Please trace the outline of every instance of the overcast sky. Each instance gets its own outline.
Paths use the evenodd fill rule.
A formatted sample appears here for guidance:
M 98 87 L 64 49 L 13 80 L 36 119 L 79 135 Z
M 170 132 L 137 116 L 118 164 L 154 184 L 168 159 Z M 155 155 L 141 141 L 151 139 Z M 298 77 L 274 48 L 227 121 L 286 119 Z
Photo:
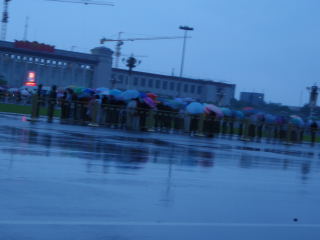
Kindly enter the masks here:
M 145 37 L 180 36 L 184 33 L 178 29 L 179 25 L 187 25 L 195 28 L 191 34 L 192 38 L 188 39 L 184 76 L 223 81 L 236 84 L 237 98 L 240 91 L 255 91 L 265 93 L 267 102 L 277 102 L 290 105 L 301 105 L 307 101 L 307 92 L 306 87 L 320 81 L 320 15 L 320 0 L 164 0 L 160 1 L 150 0 L 114 0 L 116 6 L 112 7 L 52 2 L 41 0 L 13 0 L 10 4 L 10 10 L 7 40 L 23 39 L 25 18 L 30 17 L 28 40 L 42 42 L 54 45 L 58 48 L 70 50 L 74 46 L 77 51 L 87 52 L 92 48 L 99 45 L 99 39 L 103 37 L 116 38 L 119 31 L 125 32 L 123 37 Z M 122 49 L 123 54 L 133 54 L 141 56 L 142 64 L 135 70 L 171 74 L 174 68 L 175 75 L 179 74 L 182 49 L 182 39 L 175 40 L 139 41 L 125 43 Z M 109 43 L 105 46 L 114 49 L 114 43 Z

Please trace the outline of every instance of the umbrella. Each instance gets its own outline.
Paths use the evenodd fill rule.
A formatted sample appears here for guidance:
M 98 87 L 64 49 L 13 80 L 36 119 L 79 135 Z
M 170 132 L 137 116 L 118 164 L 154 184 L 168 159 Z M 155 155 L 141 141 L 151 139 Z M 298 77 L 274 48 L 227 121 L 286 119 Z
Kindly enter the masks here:
M 18 92 L 20 90 L 17 88 L 9 88 L 8 91 L 11 92 Z
M 253 114 L 257 113 L 257 110 L 253 109 L 255 108 L 249 107 L 244 107 L 243 109 L 243 113 L 247 116 L 249 116 Z
M 81 87 L 75 87 L 77 88 L 73 88 L 73 90 L 76 94 L 80 94 L 81 93 L 86 89 Z
M 29 96 L 32 94 L 30 92 L 25 89 L 24 89 L 20 91 L 21 95 L 25 96 Z
M 170 99 L 162 101 L 164 102 L 164 105 L 168 106 L 174 109 L 181 109 L 185 107 L 186 103 L 181 100 L 182 99 L 177 98 L 175 99 Z
M 109 90 L 107 91 L 103 91 L 96 93 L 99 95 L 110 95 L 110 91 Z
M 191 98 L 181 98 L 182 101 L 188 103 L 195 102 L 195 99 Z
M 204 113 L 204 105 L 198 102 L 193 102 L 189 104 L 186 108 L 187 112 L 191 114 L 200 114 Z
M 149 107 L 154 108 L 156 107 L 156 103 L 149 97 L 145 97 L 144 99 L 143 97 L 143 100 Z
M 258 121 L 262 121 L 265 120 L 265 114 L 263 112 L 259 112 L 255 114 L 254 115 Z
M 232 111 L 228 108 L 222 107 L 221 110 L 223 112 L 224 116 L 231 117 L 232 115 Z
M 206 104 L 204 107 L 204 111 L 207 113 L 213 112 L 217 115 L 215 116 L 221 117 L 225 116 L 224 115 L 221 109 L 216 106 L 212 104 Z
M 140 98 L 144 98 L 148 96 L 147 95 L 145 92 L 140 92 Z
M 38 88 L 37 86 L 24 86 L 20 87 L 20 90 L 27 90 L 31 92 L 36 92 Z M 12 88 L 15 89 L 17 88 Z
M 273 124 L 277 122 L 277 117 L 271 114 L 267 114 L 266 113 L 265 118 L 266 123 L 271 124 Z
M 296 115 L 292 115 L 290 116 L 290 120 L 289 122 L 294 125 L 298 127 L 303 127 L 305 124 L 302 118 Z
M 74 85 L 70 85 L 66 87 L 64 88 L 66 89 L 68 88 L 73 89 L 77 88 L 79 87 Z
M 243 119 L 244 117 L 244 113 L 238 110 L 230 110 L 232 111 L 232 115 L 237 119 Z
M 152 99 L 155 100 L 156 100 L 156 99 L 158 96 L 156 94 L 152 93 L 147 93 L 147 96 Z
M 123 92 L 122 92 L 120 96 L 125 100 L 126 100 L 126 101 L 131 99 L 138 98 L 140 96 L 140 92 L 136 90 L 127 90 Z
M 102 92 L 109 91 L 109 89 L 107 88 L 97 88 L 96 91 L 97 93 Z
M 84 93 L 91 95 L 95 93 L 95 91 L 93 89 L 87 88 L 83 90 L 83 94 Z
M 287 123 L 287 119 L 283 116 L 277 116 L 276 119 L 276 123 L 282 125 L 280 124 L 284 124 Z
M 113 89 L 109 91 L 109 94 L 113 96 L 120 96 L 122 92 L 122 91 L 117 89 Z

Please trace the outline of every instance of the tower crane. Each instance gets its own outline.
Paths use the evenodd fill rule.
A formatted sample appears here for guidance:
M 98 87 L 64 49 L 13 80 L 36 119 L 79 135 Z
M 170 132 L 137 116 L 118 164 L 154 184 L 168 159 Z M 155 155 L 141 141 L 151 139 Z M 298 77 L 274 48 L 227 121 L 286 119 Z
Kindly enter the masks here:
M 150 40 L 162 40 L 179 39 L 184 38 L 183 36 L 159 37 L 150 37 L 132 38 L 121 38 L 122 32 L 119 32 L 118 39 L 112 39 L 104 38 L 104 37 L 100 40 L 100 44 L 104 44 L 106 42 L 117 42 L 116 44 L 115 51 L 114 56 L 115 54 L 115 68 L 118 68 L 119 66 L 119 62 L 121 54 L 121 47 L 124 43 L 126 41 L 131 41 Z M 190 38 L 189 36 L 188 38 Z
M 81 3 L 87 5 L 105 5 L 114 6 L 114 3 L 110 2 L 101 1 L 89 0 L 45 0 L 48 1 L 60 2 L 71 3 Z
M 6 39 L 7 32 L 7 28 L 9 17 L 9 2 L 13 0 L 3 0 L 3 10 L 1 24 L 1 33 L 0 40 L 5 41 Z M 100 1 L 92 0 L 45 0 L 48 1 L 60 2 L 69 3 L 78 3 L 88 5 L 104 5 L 113 6 L 115 5 L 111 2 L 107 2 L 99 0 Z
M 6 38 L 7 29 L 7 25 L 9 17 L 8 13 L 9 3 L 12 0 L 4 0 L 3 7 L 3 13 L 1 23 L 2 23 L 1 26 L 1 40 L 5 40 Z

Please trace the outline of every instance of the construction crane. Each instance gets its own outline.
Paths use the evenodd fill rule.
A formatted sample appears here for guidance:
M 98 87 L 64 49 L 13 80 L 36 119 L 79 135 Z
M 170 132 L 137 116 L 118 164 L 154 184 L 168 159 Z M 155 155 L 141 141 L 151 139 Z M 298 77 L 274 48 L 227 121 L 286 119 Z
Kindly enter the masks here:
M 4 0 L 3 6 L 3 10 L 1 29 L 1 40 L 3 40 L 3 42 L 6 38 L 7 29 L 7 25 L 9 17 L 8 10 L 9 6 L 9 2 L 12 0 Z
M 69 3 L 81 3 L 87 5 L 103 5 L 114 6 L 114 3 L 110 2 L 101 1 L 85 0 L 45 0 L 48 1 L 60 2 Z
M 9 2 L 13 0 L 3 0 L 3 10 L 1 24 L 1 34 L 0 39 L 3 41 L 7 40 L 6 39 L 8 22 L 9 18 Z M 78 3 L 88 5 L 103 5 L 114 6 L 114 3 L 110 2 L 101 1 L 91 0 L 45 0 L 48 1 L 60 2 L 69 3 Z
M 121 39 L 121 36 L 123 32 L 119 32 L 118 37 L 118 39 L 113 39 L 103 38 L 100 40 L 100 44 L 104 44 L 106 42 L 117 42 L 115 49 L 115 54 L 114 52 L 115 58 L 115 68 L 118 68 L 121 54 L 121 47 L 124 43 L 126 41 L 130 41 L 149 40 L 163 40 L 178 39 L 185 38 L 182 36 L 162 37 L 151 37 L 133 38 L 127 38 Z M 190 38 L 189 36 L 188 38 Z

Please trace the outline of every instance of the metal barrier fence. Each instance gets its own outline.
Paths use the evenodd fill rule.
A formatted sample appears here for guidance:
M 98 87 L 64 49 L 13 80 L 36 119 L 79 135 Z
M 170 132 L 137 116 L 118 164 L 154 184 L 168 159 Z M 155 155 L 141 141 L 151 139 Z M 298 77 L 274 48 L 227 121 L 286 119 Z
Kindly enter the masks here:
M 165 111 L 142 108 L 129 109 L 126 105 L 120 105 L 100 104 L 95 101 L 85 102 L 87 101 L 73 101 L 49 99 L 45 102 L 36 95 L 32 96 L 32 106 L 31 119 L 35 119 L 39 117 L 39 108 L 44 106 L 47 108 L 48 120 L 50 123 L 53 119 L 55 108 L 60 110 L 59 118 L 61 123 L 70 124 L 75 124 L 106 127 L 140 131 L 175 133 L 180 133 L 189 134 L 193 136 L 216 137 L 227 137 L 232 138 L 236 137 L 241 140 L 248 141 L 258 141 L 263 138 L 269 141 L 290 143 L 300 143 L 304 141 L 315 143 L 319 134 L 317 129 L 305 127 L 301 128 L 291 124 L 272 124 L 261 121 L 251 121 L 247 118 L 239 120 L 231 117 L 217 118 L 213 115 L 200 114 L 194 115 L 179 111 Z

